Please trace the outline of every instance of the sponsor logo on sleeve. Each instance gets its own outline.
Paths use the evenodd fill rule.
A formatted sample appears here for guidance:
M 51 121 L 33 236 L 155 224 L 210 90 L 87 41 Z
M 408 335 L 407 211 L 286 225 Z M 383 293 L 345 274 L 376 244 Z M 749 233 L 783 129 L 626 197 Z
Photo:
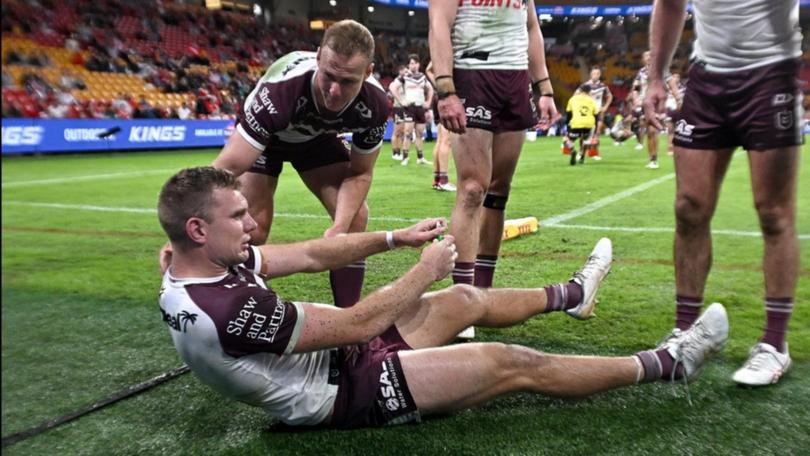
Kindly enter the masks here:
M 191 313 L 185 310 L 174 315 L 169 314 L 162 309 L 160 309 L 164 322 L 171 328 L 177 331 L 185 333 L 189 324 L 194 325 L 198 316 L 196 313 Z
M 355 109 L 359 112 L 360 116 L 367 119 L 372 117 L 372 111 L 364 102 L 360 101 L 355 105 Z
M 249 339 L 261 341 L 268 343 L 273 343 L 283 321 L 286 313 L 286 308 L 283 302 L 277 298 L 272 312 L 269 316 L 264 313 L 260 313 L 257 308 L 257 301 L 252 295 L 240 310 L 236 318 L 229 321 L 226 330 L 230 334 L 237 336 L 243 336 Z
M 263 127 L 261 125 L 252 112 L 249 110 L 245 112 L 245 119 L 249 127 L 255 132 L 259 134 L 264 137 L 269 137 L 270 135 L 268 131 Z

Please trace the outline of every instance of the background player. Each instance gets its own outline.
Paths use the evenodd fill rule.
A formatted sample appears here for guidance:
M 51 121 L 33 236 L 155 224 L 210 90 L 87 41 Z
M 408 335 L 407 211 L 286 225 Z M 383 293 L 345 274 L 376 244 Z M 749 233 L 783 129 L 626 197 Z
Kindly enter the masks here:
M 408 72 L 406 65 L 400 65 L 398 69 L 398 76 L 389 85 L 389 95 L 393 102 L 393 111 L 392 115 L 394 124 L 391 140 L 392 150 L 392 158 L 395 160 L 402 160 L 402 155 L 401 150 L 404 137 L 404 131 L 406 115 L 405 109 L 401 103 L 403 85 L 394 86 L 394 82 L 399 78 L 402 78 Z M 399 97 L 393 94 L 394 89 L 400 90 Z
M 577 150 L 572 140 L 579 139 L 580 153 L 579 163 L 584 164 L 586 152 L 585 146 L 596 126 L 596 120 L 598 117 L 598 110 L 595 102 L 590 94 L 591 90 L 590 85 L 586 83 L 579 87 L 574 94 L 569 100 L 566 107 L 566 113 L 568 121 L 568 127 L 567 134 L 564 139 L 564 147 L 570 150 L 570 165 L 576 165 Z
M 404 107 L 407 113 L 404 124 L 404 138 L 402 144 L 402 165 L 406 166 L 408 162 L 409 151 L 412 138 L 417 152 L 417 164 L 431 164 L 424 157 L 423 148 L 424 134 L 426 122 L 425 111 L 431 108 L 429 103 L 433 95 L 433 89 L 425 74 L 421 73 L 418 55 L 412 53 L 409 57 L 408 72 L 393 81 L 390 86 L 392 95 L 399 99 L 399 103 Z
M 598 115 L 596 126 L 592 133 L 588 139 L 590 146 L 589 150 L 593 151 L 593 160 L 601 160 L 598 146 L 600 137 L 605 126 L 604 121 L 605 113 L 610 106 L 613 100 L 613 95 L 608 86 L 602 80 L 602 70 L 597 66 L 593 66 L 590 72 L 590 78 L 586 83 L 591 87 L 590 95 L 595 102 Z

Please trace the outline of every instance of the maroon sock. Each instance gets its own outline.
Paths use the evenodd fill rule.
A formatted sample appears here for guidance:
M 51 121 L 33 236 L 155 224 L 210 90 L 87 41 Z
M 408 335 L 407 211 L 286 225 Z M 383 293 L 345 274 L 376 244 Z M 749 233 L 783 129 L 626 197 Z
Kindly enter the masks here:
M 365 260 L 353 263 L 346 267 L 330 271 L 330 283 L 334 299 L 335 305 L 342 308 L 350 307 L 359 301 L 361 294 L 364 279 L 365 267 Z
M 493 285 L 494 276 L 498 255 L 477 255 L 474 265 L 474 284 L 476 287 L 489 288 Z
M 644 375 L 640 378 L 639 383 L 645 383 L 660 380 L 668 381 L 681 379 L 683 375 L 683 367 L 679 364 L 676 369 L 674 360 L 665 347 L 657 350 L 651 350 L 640 352 L 635 355 L 641 363 L 644 371 Z M 675 377 L 671 374 L 675 368 Z
M 454 284 L 467 284 L 472 285 L 474 280 L 474 262 L 456 262 L 454 268 L 452 272 L 452 279 Z
M 768 343 L 782 353 L 785 351 L 785 338 L 789 320 L 792 314 L 793 306 L 793 298 L 772 298 L 766 297 L 765 301 L 766 313 L 766 324 L 761 342 Z
M 445 184 L 449 183 L 449 179 L 447 173 L 443 172 L 441 173 L 440 174 L 440 184 Z
M 562 283 L 551 285 L 544 287 L 547 297 L 547 304 L 543 313 L 565 310 L 576 307 L 582 299 L 582 286 L 574 282 L 569 282 L 564 284 Z
M 402 156 L 403 160 L 408 158 L 409 152 L 410 151 L 404 150 L 402 152 Z
M 422 150 L 417 149 L 416 151 L 417 153 L 417 157 L 418 159 L 422 159 L 424 158 Z
M 691 297 L 680 295 L 676 295 L 676 327 L 682 330 L 688 329 L 700 315 L 700 311 L 703 305 L 703 297 Z
M 395 149 L 397 148 L 393 149 L 393 154 L 391 155 L 400 155 L 400 149 Z
M 441 182 L 441 173 L 439 172 L 434 172 L 434 176 L 433 185 L 439 185 Z

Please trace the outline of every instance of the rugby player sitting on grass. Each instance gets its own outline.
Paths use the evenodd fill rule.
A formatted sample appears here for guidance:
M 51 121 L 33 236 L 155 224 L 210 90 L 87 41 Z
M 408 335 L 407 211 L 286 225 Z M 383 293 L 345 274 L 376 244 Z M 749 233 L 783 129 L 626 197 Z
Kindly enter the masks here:
M 453 270 L 456 254 L 453 236 L 437 239 L 446 229 L 443 219 L 427 219 L 406 229 L 384 232 L 356 233 L 283 245 L 250 246 L 250 233 L 256 226 L 235 177 L 228 171 L 207 167 L 186 169 L 170 178 L 161 191 L 158 207 L 159 220 L 173 245 L 160 292 L 160 309 L 179 354 L 201 381 L 227 397 L 261 408 L 287 424 L 350 428 L 420 421 L 421 417 L 475 407 L 505 393 L 528 391 L 560 397 L 580 397 L 623 386 L 663 379 L 694 378 L 709 355 L 721 348 L 727 337 L 728 320 L 721 304 L 711 305 L 693 327 L 659 348 L 626 357 L 571 356 L 542 353 L 523 346 L 498 343 L 473 343 L 443 346 L 467 326 L 502 327 L 518 324 L 538 314 L 562 310 L 578 320 L 592 316 L 597 290 L 612 265 L 612 246 L 606 237 L 599 241 L 585 264 L 569 282 L 532 289 L 485 289 L 461 284 L 433 292 L 425 292 L 436 281 L 444 278 Z M 396 281 L 373 292 L 349 308 L 283 300 L 266 285 L 263 278 L 326 270 L 400 246 L 417 247 L 429 242 L 417 264 Z

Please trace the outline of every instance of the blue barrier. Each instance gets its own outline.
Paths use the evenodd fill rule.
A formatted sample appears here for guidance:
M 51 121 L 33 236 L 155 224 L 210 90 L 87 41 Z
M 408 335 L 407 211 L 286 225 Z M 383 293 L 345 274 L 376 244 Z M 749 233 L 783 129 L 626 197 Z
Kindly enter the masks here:
M 2 119 L 2 155 L 37 153 L 84 152 L 149 149 L 174 149 L 208 147 L 222 147 L 234 131 L 234 120 L 123 120 L 111 119 L 97 120 L 25 119 Z M 389 120 L 384 137 L 389 142 L 393 131 L 393 122 Z M 351 134 L 347 134 L 345 138 L 351 142 Z
M 77 152 L 175 148 L 221 147 L 234 130 L 234 120 L 196 120 L 192 121 L 172 120 L 129 120 L 107 119 L 102 120 L 20 119 L 2 119 L 2 154 Z

